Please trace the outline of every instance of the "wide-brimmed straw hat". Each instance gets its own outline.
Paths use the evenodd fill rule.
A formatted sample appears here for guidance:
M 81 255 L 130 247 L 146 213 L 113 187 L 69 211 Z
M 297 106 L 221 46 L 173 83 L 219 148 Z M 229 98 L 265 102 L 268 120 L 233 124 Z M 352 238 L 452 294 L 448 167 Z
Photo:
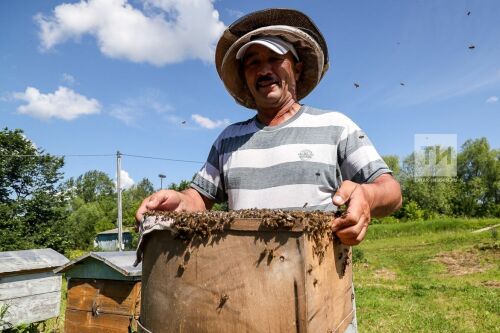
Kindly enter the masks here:
M 296 10 L 288 9 L 277 9 L 273 8 L 254 12 L 242 17 L 227 28 L 224 32 L 217 45 L 215 59 L 217 71 L 226 88 L 238 103 L 252 109 L 258 108 L 247 86 L 240 70 L 240 61 L 236 59 L 236 54 L 240 48 L 248 42 L 260 36 L 278 36 L 293 44 L 303 65 L 302 73 L 297 83 L 297 100 L 300 100 L 309 94 L 320 81 L 327 70 L 329 66 L 327 45 L 320 31 L 308 16 Z

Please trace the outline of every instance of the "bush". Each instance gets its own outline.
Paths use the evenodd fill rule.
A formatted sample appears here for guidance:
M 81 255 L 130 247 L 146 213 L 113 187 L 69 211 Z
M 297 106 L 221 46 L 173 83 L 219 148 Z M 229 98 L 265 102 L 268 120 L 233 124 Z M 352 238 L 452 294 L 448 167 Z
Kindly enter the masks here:
M 403 204 L 403 206 L 401 210 L 402 211 L 402 215 L 405 220 L 416 221 L 421 221 L 424 219 L 425 211 L 421 209 L 417 203 L 413 201 L 409 201 L 409 202 Z
M 357 247 L 353 247 L 352 250 L 352 260 L 353 264 L 364 263 L 368 262 L 367 261 L 364 255 L 364 251 Z

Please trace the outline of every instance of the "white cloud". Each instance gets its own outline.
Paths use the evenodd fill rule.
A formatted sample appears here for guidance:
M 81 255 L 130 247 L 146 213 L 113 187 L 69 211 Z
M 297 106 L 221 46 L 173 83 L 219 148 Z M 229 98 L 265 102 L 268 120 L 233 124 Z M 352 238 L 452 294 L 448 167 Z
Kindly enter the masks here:
M 486 103 L 494 103 L 498 102 L 499 98 L 496 96 L 493 96 L 489 97 L 486 101 Z
M 159 115 L 162 115 L 173 111 L 173 108 L 169 103 L 163 102 L 164 98 L 159 91 L 153 90 L 146 90 L 142 96 L 129 98 L 120 103 L 111 105 L 109 114 L 130 126 L 138 126 L 140 119 L 144 117 L 146 112 L 151 111 Z
M 39 13 L 34 17 L 40 28 L 39 34 L 42 50 L 48 50 L 59 44 L 71 39 L 77 39 L 86 34 L 94 36 L 102 53 L 112 58 L 121 58 L 136 62 L 147 62 L 158 66 L 170 63 L 176 63 L 188 59 L 199 59 L 213 63 L 214 45 L 225 28 L 224 22 L 220 21 L 218 11 L 214 9 L 213 0 L 140 0 L 143 5 L 143 10 L 135 8 L 125 0 L 82 0 L 78 3 L 57 5 L 54 9 L 52 15 L 48 16 Z
M 76 83 L 76 79 L 71 75 L 67 73 L 63 73 L 61 76 L 61 81 L 69 85 L 74 85 Z
M 66 87 L 61 86 L 53 93 L 43 94 L 38 89 L 31 87 L 27 87 L 25 92 L 17 92 L 13 94 L 14 99 L 21 100 L 28 103 L 17 108 L 18 113 L 27 114 L 42 119 L 59 118 L 65 120 L 72 120 L 82 115 L 95 114 L 99 113 L 101 107 L 99 103 L 96 99 L 90 99 L 73 91 Z
M 228 126 L 231 122 L 227 119 L 221 120 L 212 120 L 206 117 L 202 116 L 198 114 L 193 114 L 191 117 L 198 125 L 204 128 L 211 129 Z
M 126 171 L 122 169 L 121 171 L 120 184 L 122 189 L 127 189 L 131 187 L 135 184 L 135 182 L 130 176 L 127 171 Z

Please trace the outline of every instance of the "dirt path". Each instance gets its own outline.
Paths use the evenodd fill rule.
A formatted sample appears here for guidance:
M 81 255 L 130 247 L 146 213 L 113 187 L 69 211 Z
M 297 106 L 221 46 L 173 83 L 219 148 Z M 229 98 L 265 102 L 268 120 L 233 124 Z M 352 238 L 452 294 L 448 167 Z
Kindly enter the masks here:
M 472 231 L 472 233 L 479 233 L 483 232 L 496 228 L 500 226 L 500 224 L 496 224 L 496 225 L 491 226 L 476 230 Z

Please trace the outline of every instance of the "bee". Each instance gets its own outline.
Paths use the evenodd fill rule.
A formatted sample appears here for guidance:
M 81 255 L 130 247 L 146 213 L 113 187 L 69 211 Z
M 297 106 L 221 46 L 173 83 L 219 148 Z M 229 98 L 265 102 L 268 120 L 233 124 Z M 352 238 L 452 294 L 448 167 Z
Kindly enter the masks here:
M 219 304 L 217 308 L 218 310 L 222 309 L 222 308 L 226 303 L 229 299 L 229 296 L 226 294 L 222 294 L 224 295 L 221 295 L 219 302 Z

